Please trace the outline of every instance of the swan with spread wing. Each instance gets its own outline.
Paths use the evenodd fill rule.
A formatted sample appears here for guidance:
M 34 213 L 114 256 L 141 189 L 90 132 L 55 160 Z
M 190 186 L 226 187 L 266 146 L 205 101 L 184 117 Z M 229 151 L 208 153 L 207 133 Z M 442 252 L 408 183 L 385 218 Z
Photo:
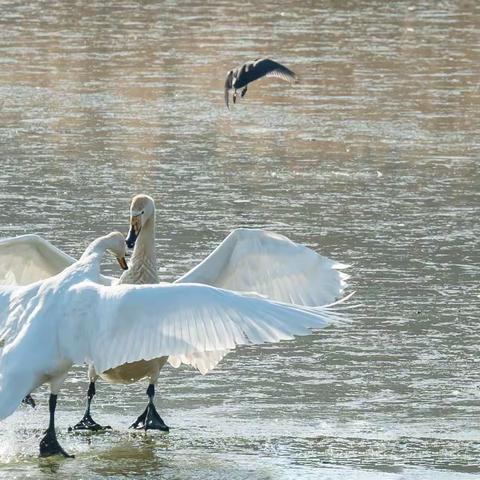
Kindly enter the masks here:
M 327 307 L 309 307 L 287 304 L 248 294 L 243 294 L 207 285 L 195 284 L 125 285 L 106 285 L 100 273 L 100 263 L 107 249 L 116 256 L 122 268 L 126 268 L 124 237 L 117 231 L 93 241 L 79 260 L 52 277 L 24 286 L 0 286 L 0 420 L 13 413 L 25 395 L 43 383 L 50 384 L 49 410 L 50 414 L 49 426 L 40 444 L 40 455 L 61 454 L 69 456 L 58 443 L 55 433 L 55 412 L 58 393 L 72 365 L 83 363 L 94 364 L 97 371 L 102 372 L 130 362 L 172 356 L 179 362 L 207 352 L 229 351 L 240 345 L 290 340 L 296 335 L 309 335 L 312 328 L 321 328 L 342 319 L 342 315 Z
M 346 266 L 322 256 L 305 246 L 296 244 L 284 236 L 258 229 L 241 228 L 231 232 L 206 259 L 174 283 L 198 283 L 241 292 L 255 292 L 277 301 L 307 306 L 314 306 L 332 303 L 342 295 L 348 276 L 340 270 Z M 0 240 L 0 284 L 23 285 L 51 277 L 73 264 L 76 260 L 36 235 L 26 235 L 15 238 Z M 119 279 L 102 276 L 101 280 L 105 285 L 122 284 L 150 284 L 159 282 L 157 270 L 155 248 L 155 202 L 149 195 L 141 194 L 132 198 L 130 209 L 130 228 L 127 241 L 129 247 L 134 249 L 128 268 Z M 88 374 L 87 406 L 83 418 L 72 428 L 84 430 L 99 430 L 107 428 L 97 423 L 91 416 L 91 403 L 96 391 L 96 380 L 100 377 L 107 382 L 129 384 L 144 378 L 148 380 L 148 404 L 143 412 L 132 425 L 133 428 L 152 429 L 168 431 L 168 427 L 158 413 L 154 404 L 155 388 L 161 369 L 167 361 L 166 356 L 147 361 L 143 360 L 125 364 L 104 372 L 98 372 L 93 363 L 89 363 Z M 205 373 L 216 365 L 229 351 L 194 353 L 180 358 L 173 355 L 167 359 L 170 364 L 177 367 L 184 362 Z

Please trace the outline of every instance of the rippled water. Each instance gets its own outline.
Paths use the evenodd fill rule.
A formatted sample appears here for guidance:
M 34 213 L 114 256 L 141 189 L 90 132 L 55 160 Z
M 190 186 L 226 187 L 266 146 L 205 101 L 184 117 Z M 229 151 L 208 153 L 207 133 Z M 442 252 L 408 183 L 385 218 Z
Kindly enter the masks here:
M 114 229 L 127 230 L 129 197 L 142 191 L 157 199 L 159 264 L 162 280 L 172 280 L 200 261 L 233 227 L 252 226 L 269 228 L 352 266 L 351 284 L 362 307 L 349 327 L 325 329 L 318 335 L 264 348 L 243 348 L 230 355 L 206 378 L 187 369 L 163 369 L 156 402 L 171 431 L 170 435 L 132 433 L 127 427 L 145 406 L 144 382 L 127 387 L 98 383 L 94 409 L 97 420 L 115 427 L 107 434 L 73 435 L 65 431 L 81 416 L 87 383 L 84 368 L 76 367 L 60 396 L 57 421 L 60 441 L 76 460 L 37 459 L 38 443 L 47 422 L 46 388 L 35 393 L 40 405 L 35 413 L 24 406 L 0 425 L 0 477 L 36 478 L 157 477 L 172 479 L 344 479 L 470 479 L 480 474 L 479 278 L 480 132 L 480 10 L 476 1 L 408 2 L 208 2 L 36 2 L 0 1 L 0 236 L 37 232 L 76 257 L 94 237 Z M 223 79 L 228 68 L 258 56 L 271 56 L 297 71 L 302 83 L 291 87 L 275 80 L 259 81 L 250 88 L 245 101 L 228 113 L 223 104 Z M 117 273 L 112 262 L 105 269 Z

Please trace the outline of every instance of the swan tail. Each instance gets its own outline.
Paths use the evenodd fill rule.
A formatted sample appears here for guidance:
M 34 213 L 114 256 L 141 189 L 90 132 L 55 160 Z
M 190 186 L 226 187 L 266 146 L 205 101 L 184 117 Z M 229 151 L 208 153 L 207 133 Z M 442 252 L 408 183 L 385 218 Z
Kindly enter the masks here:
M 12 414 L 20 404 L 25 396 L 32 392 L 38 385 L 35 378 L 39 378 L 35 370 L 40 360 L 28 349 L 21 344 L 16 346 L 14 341 L 0 349 L 0 420 L 4 419 Z M 22 357 L 25 361 L 19 361 Z
M 3 373 L 0 377 L 0 420 L 2 420 L 14 413 L 14 412 L 21 403 L 24 397 L 32 391 L 34 386 L 28 377 L 26 377 L 24 372 L 22 372 L 17 375 L 7 374 Z

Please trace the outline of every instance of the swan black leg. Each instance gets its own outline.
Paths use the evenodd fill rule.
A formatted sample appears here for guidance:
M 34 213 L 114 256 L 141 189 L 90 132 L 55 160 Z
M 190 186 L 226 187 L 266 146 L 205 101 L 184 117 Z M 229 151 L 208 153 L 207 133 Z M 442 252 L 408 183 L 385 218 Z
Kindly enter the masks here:
M 237 96 L 236 90 L 235 90 L 233 94 L 233 102 L 235 105 Z
M 27 394 L 21 402 L 32 407 L 33 408 L 37 407 L 35 401 L 31 395 L 32 394 Z
M 168 432 L 169 428 L 164 422 L 158 413 L 153 402 L 154 397 L 155 393 L 155 389 L 154 384 L 149 384 L 146 392 L 149 398 L 149 402 L 145 410 L 130 427 L 131 428 L 142 430 L 156 429 L 161 431 Z
M 242 98 L 246 95 L 247 91 L 247 87 L 245 86 L 243 90 L 241 92 L 241 98 Z
M 94 421 L 90 413 L 90 408 L 92 399 L 96 392 L 95 387 L 95 382 L 90 382 L 88 391 L 87 392 L 87 406 L 83 417 L 73 428 L 73 430 L 81 430 L 98 431 L 102 430 L 111 429 L 111 426 L 103 426 Z
M 46 430 L 45 435 L 42 439 L 40 443 L 40 456 L 45 457 L 60 454 L 68 458 L 74 458 L 74 456 L 67 453 L 65 451 L 60 445 L 56 437 L 54 419 L 57 400 L 57 395 L 50 394 L 49 403 L 49 407 L 50 417 L 48 429 Z

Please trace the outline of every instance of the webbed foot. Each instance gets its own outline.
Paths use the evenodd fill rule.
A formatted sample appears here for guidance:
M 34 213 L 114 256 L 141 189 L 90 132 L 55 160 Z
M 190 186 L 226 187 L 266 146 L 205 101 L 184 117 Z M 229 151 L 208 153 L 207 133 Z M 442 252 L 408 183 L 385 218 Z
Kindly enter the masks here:
M 47 429 L 45 434 L 40 443 L 40 457 L 46 457 L 60 454 L 67 458 L 74 458 L 74 456 L 67 453 L 60 445 L 57 440 L 55 430 Z
M 91 431 L 102 431 L 107 430 L 112 428 L 108 425 L 104 426 L 99 424 L 91 417 L 90 413 L 85 413 L 83 417 L 77 424 L 72 427 L 69 427 L 69 431 L 78 431 L 82 430 L 82 431 L 86 430 Z
M 23 398 L 22 403 L 30 406 L 35 409 L 36 405 L 35 401 L 31 395 L 30 393 Z
M 83 417 L 73 428 L 69 427 L 68 431 L 70 432 L 74 430 L 78 431 L 82 430 L 95 431 L 104 431 L 112 428 L 109 426 L 103 426 L 94 421 L 92 417 L 90 412 L 91 404 L 93 398 L 96 392 L 95 386 L 95 382 L 91 380 L 87 394 L 87 406 Z
M 169 428 L 164 422 L 158 413 L 153 403 L 149 403 L 144 411 L 130 427 L 139 430 L 148 430 L 153 429 L 160 430 L 165 432 L 169 432 Z

